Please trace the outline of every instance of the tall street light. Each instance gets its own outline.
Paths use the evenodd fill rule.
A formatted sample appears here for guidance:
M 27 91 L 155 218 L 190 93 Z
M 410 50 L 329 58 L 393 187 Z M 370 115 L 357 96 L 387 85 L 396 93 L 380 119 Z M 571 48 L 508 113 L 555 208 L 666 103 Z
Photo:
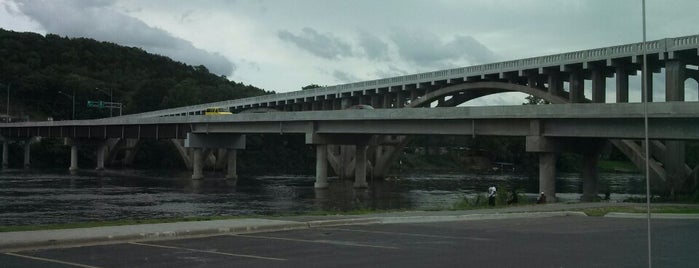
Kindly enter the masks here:
M 75 94 L 74 90 L 72 95 L 69 95 L 61 91 L 58 91 L 58 93 L 63 95 L 71 99 L 72 101 L 72 120 L 75 120 Z
M 106 92 L 106 91 L 99 88 L 96 88 L 97 90 L 106 94 L 110 96 L 110 103 L 113 104 L 113 91 L 111 88 L 109 92 Z M 113 109 L 110 105 L 109 109 L 110 111 L 110 117 L 114 116 L 112 114 Z

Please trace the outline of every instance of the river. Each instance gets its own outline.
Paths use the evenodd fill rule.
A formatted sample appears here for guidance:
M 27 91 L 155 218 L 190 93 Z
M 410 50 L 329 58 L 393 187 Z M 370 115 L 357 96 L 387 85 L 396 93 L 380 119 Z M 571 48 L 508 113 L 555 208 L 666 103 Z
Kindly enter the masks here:
M 419 210 L 448 208 L 465 197 L 483 194 L 490 185 L 505 187 L 515 187 L 532 198 L 536 195 L 538 184 L 537 179 L 515 174 L 406 174 L 383 181 L 369 181 L 369 189 L 354 189 L 351 182 L 329 178 L 330 189 L 318 190 L 313 188 L 314 176 L 266 176 L 240 177 L 237 187 L 222 179 L 209 178 L 199 181 L 191 181 L 187 172 L 118 170 L 105 172 L 85 171 L 72 175 L 63 170 L 26 171 L 22 170 L 7 170 L 0 173 L 0 226 L 62 223 L 130 219 L 142 219 L 199 216 L 274 215 L 322 211 L 343 211 L 361 209 L 412 209 Z M 641 174 L 601 173 L 600 177 L 602 188 L 609 186 L 612 201 L 620 201 L 634 194 L 642 194 L 645 184 Z M 559 174 L 557 182 L 557 197 L 564 202 L 575 202 L 579 199 L 581 183 L 578 174 Z

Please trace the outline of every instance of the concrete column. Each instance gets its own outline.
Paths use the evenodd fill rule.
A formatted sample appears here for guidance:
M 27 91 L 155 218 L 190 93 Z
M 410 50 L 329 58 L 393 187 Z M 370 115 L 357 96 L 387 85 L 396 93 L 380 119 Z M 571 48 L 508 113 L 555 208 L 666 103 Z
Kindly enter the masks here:
M 403 92 L 402 91 L 398 91 L 397 93 L 396 91 L 396 103 L 395 107 L 399 108 L 403 108 L 404 106 L 405 101 Z
M 193 148 L 192 150 L 193 158 L 192 163 L 193 161 L 193 172 L 192 179 L 194 180 L 198 180 L 203 179 L 203 165 L 202 148 Z
M 417 90 L 415 88 L 411 88 L 413 89 L 410 89 L 410 101 L 412 102 L 416 100 L 417 98 Z
M 598 161 L 598 153 L 585 153 L 583 156 L 582 177 L 583 181 L 583 190 L 582 201 L 589 202 L 594 201 L 594 200 L 598 193 L 598 171 L 597 167 Z
M 389 92 L 387 92 L 383 94 L 383 104 L 382 108 L 391 108 L 391 93 Z
M 623 67 L 617 65 L 615 74 L 616 80 L 616 103 L 628 103 L 629 89 L 629 76 L 627 70 Z
M 327 149 L 327 145 L 316 145 L 316 180 L 314 186 L 316 188 L 328 188 L 327 177 L 327 169 L 328 161 L 327 156 L 328 154 Z
M 7 141 L 3 141 L 2 156 L 2 167 L 3 169 L 7 169 L 8 167 L 8 163 L 9 159 L 8 158 L 8 143 Z
M 355 169 L 355 177 L 354 188 L 367 188 L 368 186 L 366 179 L 366 163 L 367 163 L 366 159 L 367 145 L 358 145 L 356 146 Z
M 548 86 L 549 84 L 548 93 L 551 95 L 555 96 L 559 96 L 561 91 L 562 91 L 563 86 L 563 82 L 560 78 L 560 74 L 556 72 L 553 72 L 548 74 Z
M 352 98 L 350 97 L 342 97 L 341 102 L 341 109 L 345 109 L 351 106 L 352 106 Z
M 73 143 L 71 146 L 71 154 L 69 171 L 72 172 L 74 172 L 78 170 L 78 147 L 75 143 L 75 141 L 73 141 Z
M 557 155 L 554 153 L 544 152 L 539 154 L 539 192 L 544 192 L 547 198 L 547 202 L 555 202 L 556 198 L 555 196 L 556 182 L 556 167 Z
M 666 62 L 666 68 L 665 72 L 666 76 L 666 101 L 684 101 L 685 90 L 684 87 L 684 83 L 686 76 L 685 64 L 677 60 L 671 60 Z
M 584 97 L 584 79 L 581 71 L 574 71 L 570 73 L 570 79 L 569 84 L 570 88 L 569 93 L 569 99 L 571 103 L 579 103 L 583 101 Z
M 96 152 L 97 154 L 96 161 L 97 161 L 95 170 L 102 170 L 106 169 L 104 167 L 105 155 L 107 147 L 107 143 L 105 142 L 103 142 L 103 143 L 99 145 Z
M 648 73 L 647 82 L 647 90 L 648 94 L 647 98 L 643 93 L 641 90 L 642 98 L 646 97 L 646 100 L 648 102 L 653 102 L 653 77 L 652 75 L 653 73 L 649 71 Z
M 381 97 L 377 94 L 373 94 L 372 96 L 371 94 L 371 103 L 370 105 L 375 108 L 379 108 L 380 104 L 380 100 L 379 97 Z
M 23 165 L 25 169 L 29 169 L 30 165 L 30 155 L 31 143 L 28 139 L 24 145 L 24 165 Z
M 226 164 L 227 162 L 227 173 L 225 178 L 229 180 L 237 180 L 238 177 L 237 172 L 237 150 L 235 149 L 227 149 L 226 157 L 227 159 Z
M 687 174 L 685 168 L 686 164 L 685 156 L 686 154 L 684 141 L 665 141 L 666 155 L 663 164 L 667 173 L 667 185 L 670 191 L 671 196 L 673 196 L 677 193 L 682 192 L 688 192 L 688 189 L 683 189 L 685 182 L 685 178 Z
M 593 68 L 591 73 L 592 87 L 592 102 L 597 103 L 606 103 L 606 78 L 601 70 L 597 68 Z

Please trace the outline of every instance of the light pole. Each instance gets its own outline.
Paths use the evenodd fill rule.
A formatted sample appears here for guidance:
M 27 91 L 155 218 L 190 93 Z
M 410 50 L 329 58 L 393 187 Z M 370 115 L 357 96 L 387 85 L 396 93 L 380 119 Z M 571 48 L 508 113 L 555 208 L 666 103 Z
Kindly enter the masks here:
M 9 112 L 10 110 L 10 85 L 12 85 L 8 83 L 7 88 L 7 100 L 6 113 L 7 119 L 6 117 L 6 122 L 9 123 L 10 121 L 10 116 Z
M 65 93 L 61 91 L 58 91 L 58 93 L 63 95 L 71 99 L 72 101 L 72 120 L 75 120 L 75 94 L 74 90 L 72 96 Z
M 106 94 L 110 96 L 110 103 L 113 103 L 113 91 L 111 88 L 109 92 L 106 92 L 106 91 L 96 87 L 97 90 Z M 113 109 L 110 105 L 109 109 L 110 111 L 110 117 L 114 116 L 112 114 Z

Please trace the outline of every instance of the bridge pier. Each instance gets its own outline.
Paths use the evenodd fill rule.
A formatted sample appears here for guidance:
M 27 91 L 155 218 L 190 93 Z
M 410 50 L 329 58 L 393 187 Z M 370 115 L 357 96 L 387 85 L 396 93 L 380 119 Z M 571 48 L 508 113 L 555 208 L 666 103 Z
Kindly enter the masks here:
M 70 163 L 69 171 L 72 173 L 73 173 L 77 172 L 78 168 L 78 145 L 73 141 L 71 145 L 70 143 L 71 148 Z
M 227 149 L 226 156 L 227 161 L 226 162 L 227 170 L 227 174 L 225 178 L 232 181 L 237 181 L 238 177 L 237 172 L 237 150 L 235 149 Z
M 320 189 L 328 187 L 327 178 L 327 169 L 328 161 L 327 157 L 328 153 L 327 145 L 323 144 L 318 144 L 320 145 L 316 145 L 316 180 L 313 187 Z
M 8 141 L 6 140 L 3 141 L 2 156 L 2 167 L 3 169 L 7 169 L 8 167 L 8 159 L 9 155 L 8 150 Z
M 108 142 L 106 139 L 105 141 L 100 143 L 97 148 L 96 153 L 96 166 L 95 170 L 104 170 L 105 168 L 105 164 L 104 166 L 105 160 L 105 156 L 107 152 L 108 148 Z
M 24 143 L 24 161 L 23 165 L 24 169 L 29 169 L 30 167 L 30 160 L 31 142 L 31 138 Z
M 598 192 L 598 170 L 597 166 L 598 162 L 599 154 L 595 153 L 584 153 L 583 156 L 582 170 L 583 188 L 583 193 L 581 199 L 582 201 L 589 202 L 594 201 L 597 196 Z
M 193 153 L 192 161 L 193 169 L 193 173 L 191 177 L 194 180 L 198 180 L 203 179 L 203 156 L 202 158 L 203 153 L 203 149 L 201 148 L 193 148 L 192 155 Z
M 539 155 L 539 192 L 543 192 L 547 198 L 547 202 L 556 202 L 556 170 L 557 154 L 552 152 L 540 152 Z
M 237 180 L 236 168 L 237 156 L 237 149 L 245 149 L 246 135 L 222 133 L 188 133 L 184 143 L 184 148 L 191 148 L 192 152 L 192 180 L 199 180 L 204 178 L 203 170 L 204 164 L 204 156 L 210 153 L 203 154 L 205 150 L 225 148 L 227 151 L 226 157 L 227 169 L 226 179 Z
M 353 186 L 355 188 L 367 188 L 368 186 L 366 179 L 366 168 L 367 160 L 366 156 L 367 150 L 368 145 L 356 145 L 355 169 L 355 180 Z

